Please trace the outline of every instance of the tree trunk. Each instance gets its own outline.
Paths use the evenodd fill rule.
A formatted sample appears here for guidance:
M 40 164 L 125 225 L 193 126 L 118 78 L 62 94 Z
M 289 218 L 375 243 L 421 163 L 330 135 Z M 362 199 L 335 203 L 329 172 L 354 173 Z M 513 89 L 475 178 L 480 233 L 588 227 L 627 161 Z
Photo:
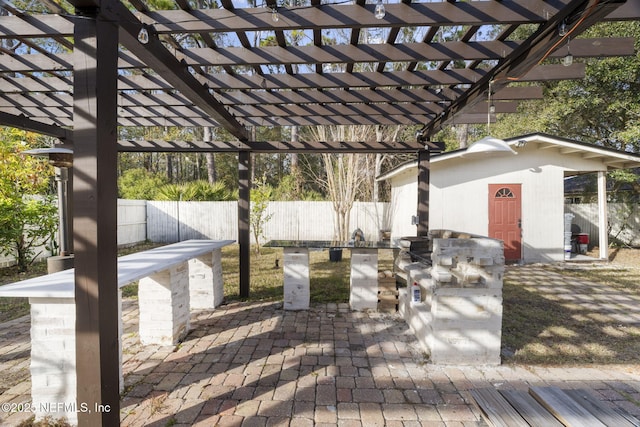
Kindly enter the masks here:
M 212 184 L 216 182 L 218 178 L 217 175 L 215 153 L 211 152 L 207 152 L 205 155 L 206 159 L 207 173 L 208 182 Z M 204 127 L 203 132 L 204 130 L 203 137 L 204 142 L 211 142 L 213 138 L 212 135 L 212 131 L 210 127 Z
M 376 153 L 375 158 L 375 172 L 373 181 L 372 202 L 379 202 L 379 183 L 376 178 L 380 175 L 381 172 L 383 155 L 380 153 Z
M 168 153 L 166 153 L 166 172 L 169 182 L 173 182 L 173 176 L 174 178 L 173 169 L 173 159 L 172 154 Z
M 258 154 L 253 153 L 250 157 L 250 181 L 251 183 L 255 182 L 256 160 Z M 256 128 L 255 126 L 251 126 L 251 140 L 254 141 L 256 140 Z
M 455 126 L 455 130 L 456 138 L 459 144 L 459 148 L 466 148 L 468 145 L 468 134 L 469 124 L 459 124 Z
M 302 181 L 301 172 L 299 164 L 299 158 L 298 153 L 291 153 L 291 174 L 294 178 L 295 188 L 295 194 L 296 198 L 300 198 L 302 191 L 302 187 L 301 185 Z M 299 141 L 298 126 L 291 126 L 291 142 L 296 143 Z

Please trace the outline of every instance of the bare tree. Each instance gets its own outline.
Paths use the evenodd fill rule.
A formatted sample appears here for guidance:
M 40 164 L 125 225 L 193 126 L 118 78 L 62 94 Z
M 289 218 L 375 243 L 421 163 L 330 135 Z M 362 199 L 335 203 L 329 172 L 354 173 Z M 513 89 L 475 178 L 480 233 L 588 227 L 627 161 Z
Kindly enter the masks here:
M 383 165 L 385 161 L 389 160 L 389 154 L 383 153 L 375 153 L 375 171 L 372 182 L 372 201 L 377 202 L 380 200 L 380 193 L 379 182 L 375 178 L 381 174 Z M 385 140 L 392 141 L 396 140 L 401 129 L 399 125 L 388 127 L 384 127 L 376 124 L 375 129 L 376 140 L 381 141 Z
M 348 240 L 350 231 L 349 217 L 351 209 L 358 195 L 363 184 L 370 178 L 371 172 L 367 166 L 366 156 L 362 154 L 350 153 L 322 153 L 325 176 L 321 181 L 332 203 L 335 212 L 334 233 L 337 240 Z M 311 129 L 312 137 L 317 141 L 368 141 L 374 137 L 374 128 L 369 126 L 320 126 Z

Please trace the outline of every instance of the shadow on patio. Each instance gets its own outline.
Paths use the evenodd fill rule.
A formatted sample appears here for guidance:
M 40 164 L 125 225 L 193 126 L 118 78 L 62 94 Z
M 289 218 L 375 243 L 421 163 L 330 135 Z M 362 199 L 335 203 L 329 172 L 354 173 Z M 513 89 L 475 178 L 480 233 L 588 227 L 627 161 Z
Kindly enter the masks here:
M 531 386 L 555 385 L 564 388 L 584 388 L 599 400 L 640 417 L 640 374 L 636 360 L 627 360 L 626 364 L 580 365 L 569 363 L 551 365 L 504 364 L 500 366 L 438 366 L 430 364 L 404 322 L 394 314 L 350 312 L 346 305 L 316 304 L 309 311 L 284 312 L 281 302 L 230 303 L 215 310 L 192 313 L 191 332 L 178 347 L 141 346 L 137 333 L 137 302 L 131 298 L 123 301 L 124 326 L 123 355 L 125 386 L 121 402 L 121 421 L 123 426 L 252 425 L 334 425 L 359 426 L 388 425 L 485 426 L 469 390 L 486 387 L 525 390 Z M 635 296 L 594 283 L 576 279 L 543 268 L 526 266 L 508 268 L 507 283 L 525 288 L 521 304 L 535 303 L 529 321 L 537 322 L 535 312 L 547 309 L 560 310 L 566 317 L 602 313 L 612 318 L 599 333 L 606 333 L 615 324 L 624 325 L 622 314 L 635 323 L 636 311 L 628 310 Z M 1 402 L 29 402 L 28 359 L 20 361 L 28 379 L 19 381 L 0 396 Z M 8 372 L 7 358 L 14 354 L 23 355 L 28 345 L 28 317 L 17 322 L 23 330 L 19 349 L 3 343 L 0 354 L 6 355 L 0 368 Z M 30 414 L 0 414 L 1 425 L 16 426 Z M 585 329 L 576 346 L 583 347 L 598 337 Z M 533 329 L 541 334 L 555 325 L 542 322 Z M 511 307 L 505 306 L 505 317 L 512 317 Z M 526 337 L 521 348 L 533 342 L 533 338 Z M 534 298 L 532 288 L 545 292 Z M 4 323 L 0 329 L 0 337 L 6 328 Z

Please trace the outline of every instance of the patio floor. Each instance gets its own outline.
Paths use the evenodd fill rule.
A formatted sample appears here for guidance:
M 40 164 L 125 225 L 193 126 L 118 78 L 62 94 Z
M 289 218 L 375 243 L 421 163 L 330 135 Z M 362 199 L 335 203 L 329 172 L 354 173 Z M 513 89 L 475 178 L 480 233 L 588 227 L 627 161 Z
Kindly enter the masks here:
M 484 387 L 526 389 L 533 385 L 555 385 L 560 387 L 589 389 L 596 398 L 640 417 L 640 379 L 639 366 L 559 367 L 527 366 L 467 367 L 430 365 L 404 322 L 396 314 L 352 312 L 345 307 L 332 304 L 315 305 L 309 311 L 283 312 L 281 303 L 231 303 L 213 311 L 192 313 L 192 332 L 178 347 L 141 346 L 137 339 L 137 303 L 127 299 L 124 303 L 125 331 L 123 345 L 125 388 L 121 404 L 122 426 L 213 426 L 332 425 L 353 426 L 486 426 L 471 398 L 470 389 Z M 25 317 L 0 325 L 0 367 L 2 373 L 0 402 L 29 402 L 29 318 Z M 0 425 L 13 426 L 28 418 L 29 414 L 0 412 Z M 537 271 L 535 267 L 509 267 L 508 275 L 539 273 L 543 280 L 554 280 L 549 271 Z M 633 319 L 640 319 L 640 304 L 635 304 L 636 313 L 629 313 L 628 304 L 623 311 Z M 610 314 L 612 308 L 610 300 L 602 309 Z

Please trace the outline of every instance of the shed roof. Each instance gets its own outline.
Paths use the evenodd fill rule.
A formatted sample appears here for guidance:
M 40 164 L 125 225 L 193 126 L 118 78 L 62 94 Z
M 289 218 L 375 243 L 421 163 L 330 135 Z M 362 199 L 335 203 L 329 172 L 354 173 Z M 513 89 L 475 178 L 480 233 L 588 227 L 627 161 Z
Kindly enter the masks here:
M 537 148 L 543 150 L 550 150 L 564 156 L 577 156 L 590 159 L 601 160 L 608 170 L 640 167 L 640 154 L 623 151 L 597 145 L 541 133 L 534 133 L 505 139 L 506 144 L 515 149 L 520 145 L 536 144 Z M 445 162 L 465 157 L 465 161 L 478 161 L 477 157 L 473 160 L 465 155 L 467 148 L 457 150 L 440 154 L 436 154 L 431 157 L 431 163 Z M 409 161 L 400 165 L 377 178 L 379 181 L 391 179 L 406 171 L 417 167 L 417 161 Z M 508 162 L 510 155 L 505 155 L 504 159 Z

